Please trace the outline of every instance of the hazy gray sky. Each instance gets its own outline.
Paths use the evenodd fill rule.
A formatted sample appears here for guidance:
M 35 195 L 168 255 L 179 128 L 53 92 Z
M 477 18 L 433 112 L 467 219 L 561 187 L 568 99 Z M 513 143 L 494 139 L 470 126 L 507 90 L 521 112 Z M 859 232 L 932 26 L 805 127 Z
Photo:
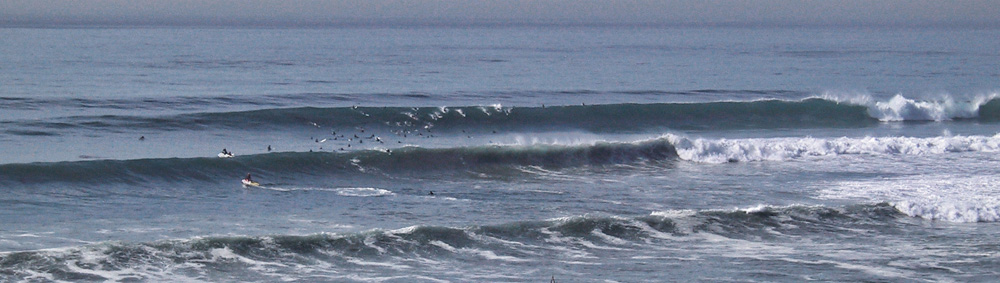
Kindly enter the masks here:
M 876 26 L 888 25 L 951 26 L 1000 26 L 1000 1 L 994 0 L 772 0 L 523 0 L 495 0 L 491 1 L 449 0 L 199 0 L 0 0 L 0 24 L 190 24 L 219 25 L 254 24 L 259 25 L 282 24 L 334 24 L 345 23 L 378 24 L 428 23 L 439 24 L 512 23 L 657 24 L 716 25 L 853 25 Z

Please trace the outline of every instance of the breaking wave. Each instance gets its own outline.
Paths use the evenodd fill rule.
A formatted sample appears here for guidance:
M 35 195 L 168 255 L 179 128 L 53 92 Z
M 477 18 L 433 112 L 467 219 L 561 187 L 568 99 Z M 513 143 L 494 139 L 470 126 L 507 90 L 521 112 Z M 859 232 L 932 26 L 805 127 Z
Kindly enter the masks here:
M 772 138 L 750 139 L 714 139 L 692 138 L 670 134 L 663 138 L 677 149 L 677 155 L 684 160 L 707 163 L 741 162 L 754 161 L 781 161 L 813 157 L 848 155 L 916 155 L 967 152 L 993 152 L 1000 151 L 1000 134 L 992 136 L 947 136 L 920 138 L 912 137 L 816 138 Z
M 97 184 L 113 182 L 134 183 L 149 181 L 177 181 L 182 180 L 211 181 L 223 176 L 231 177 L 251 172 L 279 175 L 333 175 L 363 172 L 410 172 L 417 173 L 515 168 L 526 166 L 537 166 L 553 168 L 687 161 L 701 163 L 780 161 L 848 155 L 918 155 L 966 152 L 1000 152 L 1000 134 L 992 136 L 971 136 L 911 137 L 710 139 L 667 134 L 658 138 L 629 142 L 614 142 L 602 141 L 583 144 L 564 145 L 558 144 L 503 145 L 445 148 L 402 147 L 390 151 L 370 150 L 340 153 L 320 152 L 288 152 L 240 156 L 233 158 L 184 158 L 117 160 L 96 160 L 67 162 L 8 164 L 0 165 L 0 183 L 76 182 Z
M 843 236 L 861 233 L 865 230 L 891 226 L 901 214 L 885 203 L 837 208 L 817 206 L 760 207 L 751 209 L 688 211 L 663 211 L 637 217 L 603 216 L 579 216 L 539 221 L 515 222 L 496 225 L 463 227 L 415 226 L 394 230 L 378 230 L 341 234 L 248 236 L 224 236 L 137 243 L 110 242 L 84 246 L 45 250 L 0 253 L 0 281 L 291 281 L 314 281 L 374 280 L 383 276 L 439 278 L 444 275 L 463 280 L 483 279 L 487 275 L 463 272 L 483 263 L 497 264 L 512 268 L 526 268 L 540 264 L 603 264 L 599 255 L 607 251 L 622 251 L 628 254 L 640 254 L 646 249 L 688 243 L 714 235 L 736 240 L 777 241 L 784 237 L 828 237 L 830 232 Z

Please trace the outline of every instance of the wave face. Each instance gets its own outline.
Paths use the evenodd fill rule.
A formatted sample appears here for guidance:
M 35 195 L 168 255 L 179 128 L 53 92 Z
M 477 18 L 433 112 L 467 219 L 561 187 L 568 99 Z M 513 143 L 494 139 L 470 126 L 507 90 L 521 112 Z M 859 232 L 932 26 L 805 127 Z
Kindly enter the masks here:
M 567 277 L 572 277 L 576 269 L 621 264 L 636 264 L 636 258 L 656 257 L 660 263 L 669 265 L 702 264 L 703 260 L 733 261 L 725 247 L 749 240 L 760 242 L 799 242 L 804 245 L 836 238 L 869 237 L 866 231 L 894 234 L 901 214 L 884 203 L 840 208 L 806 206 L 764 207 L 737 210 L 663 211 L 640 217 L 584 216 L 461 228 L 434 226 L 416 226 L 395 230 L 374 230 L 356 233 L 336 234 L 210 237 L 140 243 L 107 243 L 53 250 L 0 253 L 0 280 L 109 281 L 338 281 L 436 278 L 440 280 L 521 280 L 552 276 L 552 273 L 515 272 L 562 266 L 569 269 Z M 784 255 L 780 250 L 770 250 L 771 256 Z M 497 265 L 487 270 L 477 267 L 483 264 Z M 679 252 L 684 255 L 680 258 L 669 257 Z M 724 248 L 701 249 L 706 245 Z M 829 261 L 848 260 L 830 257 Z M 692 256 L 702 259 L 683 259 Z
M 806 158 L 834 158 L 841 156 L 862 155 L 866 156 L 925 155 L 970 152 L 1000 152 L 1000 134 L 992 136 L 904 137 L 714 139 L 694 138 L 673 134 L 667 134 L 658 138 L 629 142 L 597 142 L 567 145 L 557 144 L 505 145 L 439 148 L 404 147 L 387 151 L 371 150 L 338 153 L 320 152 L 290 152 L 240 156 L 233 158 L 179 158 L 124 160 L 103 160 L 45 163 L 9 164 L 0 165 L 0 182 L 10 184 L 24 184 L 49 182 L 104 183 L 137 183 L 151 181 L 210 181 L 219 176 L 231 176 L 235 172 L 258 172 L 279 176 L 306 175 L 335 176 L 349 174 L 378 172 L 416 174 L 439 172 L 494 171 L 530 166 L 553 168 L 639 164 L 655 164 L 665 162 L 725 163 L 730 162 L 788 161 Z
M 274 175 L 324 175 L 333 176 L 369 172 L 389 172 L 421 174 L 439 171 L 456 171 L 514 168 L 521 166 L 568 167 L 623 164 L 639 162 L 656 162 L 670 160 L 676 157 L 676 150 L 664 138 L 645 141 L 626 143 L 599 142 L 585 145 L 481 146 L 477 147 L 442 148 L 437 149 L 413 147 L 399 148 L 389 152 L 373 150 L 339 153 L 317 152 L 292 152 L 241 156 L 233 158 L 185 158 L 118 160 L 104 160 L 46 163 L 10 164 L 0 165 L 0 182 L 19 183 L 66 182 L 99 184 L 116 183 L 135 183 L 149 181 L 176 181 L 180 180 L 209 181 L 218 176 L 229 176 L 236 172 L 261 172 Z

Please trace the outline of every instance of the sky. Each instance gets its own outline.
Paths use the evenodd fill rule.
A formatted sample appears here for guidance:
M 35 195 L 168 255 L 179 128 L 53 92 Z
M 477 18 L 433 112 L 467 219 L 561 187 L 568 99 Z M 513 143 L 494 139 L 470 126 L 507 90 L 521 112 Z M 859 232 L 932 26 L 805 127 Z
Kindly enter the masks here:
M 1000 27 L 1000 0 L 759 0 L 475 0 L 188 0 L 0 0 L 0 25 L 57 25 L 62 24 L 139 25 L 300 25 L 359 24 L 365 25 L 430 24 L 466 25 L 487 24 L 602 24 L 780 26 L 953 26 Z

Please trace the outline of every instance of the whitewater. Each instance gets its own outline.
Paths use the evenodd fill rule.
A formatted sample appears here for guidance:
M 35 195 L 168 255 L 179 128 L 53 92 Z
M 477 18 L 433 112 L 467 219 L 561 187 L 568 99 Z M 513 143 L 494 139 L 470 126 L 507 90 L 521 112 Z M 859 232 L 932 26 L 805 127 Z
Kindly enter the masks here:
M 0 28 L 0 250 L 0 282 L 439 282 L 890 281 L 993 281 L 1000 273 L 1000 97 L 998 31 L 990 29 L 733 28 L 574 26 L 388 27 L 331 26 L 310 28 L 108 27 Z M 242 187 L 239 181 L 249 173 L 261 187 Z M 234 157 L 217 157 L 224 148 Z

